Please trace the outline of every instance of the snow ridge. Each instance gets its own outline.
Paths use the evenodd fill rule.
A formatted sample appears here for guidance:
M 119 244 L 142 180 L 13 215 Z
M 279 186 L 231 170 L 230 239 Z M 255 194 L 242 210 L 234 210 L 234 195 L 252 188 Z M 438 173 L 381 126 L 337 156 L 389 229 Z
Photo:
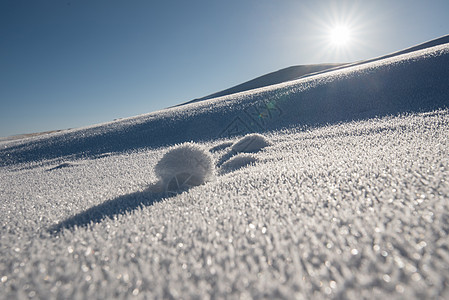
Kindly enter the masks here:
M 449 43 L 430 48 L 347 68 L 313 76 L 298 80 L 173 108 L 158 112 L 82 129 L 63 132 L 22 141 L 2 143 L 0 151 L 0 166 L 31 162 L 43 159 L 55 159 L 63 156 L 77 158 L 98 156 L 106 152 L 121 153 L 136 149 L 155 148 L 191 141 L 203 141 L 220 138 L 227 138 L 257 132 L 261 133 L 293 126 L 319 126 L 407 112 L 420 112 L 449 107 Z

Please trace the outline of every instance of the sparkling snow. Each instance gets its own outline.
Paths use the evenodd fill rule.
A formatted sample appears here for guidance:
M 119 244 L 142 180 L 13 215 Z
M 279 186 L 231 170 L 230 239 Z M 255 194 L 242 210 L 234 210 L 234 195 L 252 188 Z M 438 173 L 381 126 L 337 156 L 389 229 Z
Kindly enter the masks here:
M 105 124 L 0 144 L 0 298 L 63 298 L 106 299 L 136 296 L 143 298 L 350 298 L 449 298 L 449 288 L 449 76 L 449 48 L 448 44 L 286 83 Z M 154 169 L 175 144 L 192 141 L 203 150 L 199 156 L 213 162 L 214 179 L 176 194 L 167 194 L 160 188 L 161 174 Z M 234 153 L 233 146 L 254 131 L 270 144 L 253 153 Z M 180 166 L 183 170 L 193 168 L 189 163 Z

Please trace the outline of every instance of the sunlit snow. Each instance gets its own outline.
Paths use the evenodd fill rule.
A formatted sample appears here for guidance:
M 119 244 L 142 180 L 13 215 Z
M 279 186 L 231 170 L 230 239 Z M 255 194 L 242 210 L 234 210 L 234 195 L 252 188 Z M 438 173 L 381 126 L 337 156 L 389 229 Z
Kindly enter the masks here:
M 194 103 L 118 121 L 19 140 L 0 142 L 0 298 L 82 299 L 143 298 L 262 298 L 275 299 L 449 298 L 449 151 L 449 43 L 372 61 L 288 82 Z

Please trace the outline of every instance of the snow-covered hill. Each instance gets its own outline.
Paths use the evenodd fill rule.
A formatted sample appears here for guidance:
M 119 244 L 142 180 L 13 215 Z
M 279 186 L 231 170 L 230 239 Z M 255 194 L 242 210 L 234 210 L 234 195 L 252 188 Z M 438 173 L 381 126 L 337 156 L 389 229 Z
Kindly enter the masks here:
M 146 298 L 351 298 L 449 298 L 449 183 L 449 44 L 443 44 L 262 88 L 189 104 L 128 119 L 21 140 L 0 143 L 0 298 L 75 298 L 94 299 L 135 297 Z M 182 149 L 174 144 L 190 141 Z M 255 131 L 261 135 L 243 137 Z
M 276 71 L 256 78 L 230 88 L 212 94 L 201 98 L 195 99 L 185 103 L 181 104 L 182 105 L 215 98 L 246 91 L 258 88 L 264 87 L 297 79 L 306 75 L 322 71 L 327 70 L 340 66 L 345 65 L 341 63 L 340 64 L 334 63 L 336 64 L 327 64 L 305 65 L 293 66 Z
M 40 159 L 52 159 L 64 156 L 81 157 L 87 155 L 100 155 L 106 152 L 119 152 L 150 147 L 158 147 L 193 140 L 206 140 L 229 137 L 252 132 L 261 132 L 280 129 L 291 126 L 313 126 L 414 111 L 426 111 L 444 106 L 448 104 L 449 84 L 448 51 L 447 44 L 375 61 L 298 80 L 173 108 L 132 118 L 29 140 L 12 143 L 0 150 L 1 159 L 0 166 Z
M 449 43 L 449 35 L 447 35 L 421 44 L 373 59 L 351 63 L 320 64 L 314 65 L 306 65 L 294 66 L 286 68 L 261 76 L 238 85 L 204 97 L 192 100 L 181 105 L 224 96 L 232 94 L 272 85 L 310 76 L 351 66 L 359 65 L 404 54 L 432 47 L 444 44 Z

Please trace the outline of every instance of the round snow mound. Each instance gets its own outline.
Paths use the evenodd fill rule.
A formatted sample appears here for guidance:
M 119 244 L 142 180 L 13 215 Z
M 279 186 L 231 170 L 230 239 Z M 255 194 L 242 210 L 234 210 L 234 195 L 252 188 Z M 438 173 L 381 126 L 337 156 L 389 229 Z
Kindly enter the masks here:
M 270 145 L 269 141 L 263 136 L 259 134 L 250 134 L 241 139 L 236 143 L 233 145 L 232 149 L 235 153 L 236 152 L 252 153 L 260 151 L 263 148 Z
M 197 145 L 192 143 L 185 143 L 171 148 L 161 159 L 155 166 L 155 172 L 161 181 L 167 193 L 176 193 L 180 191 L 189 189 L 190 187 L 200 185 L 208 181 L 213 177 L 214 169 L 213 159 L 211 155 L 208 151 Z
M 251 154 L 240 154 L 233 157 L 222 165 L 221 170 L 222 168 L 222 172 L 231 172 L 247 166 L 256 163 L 257 160 L 255 156 Z

